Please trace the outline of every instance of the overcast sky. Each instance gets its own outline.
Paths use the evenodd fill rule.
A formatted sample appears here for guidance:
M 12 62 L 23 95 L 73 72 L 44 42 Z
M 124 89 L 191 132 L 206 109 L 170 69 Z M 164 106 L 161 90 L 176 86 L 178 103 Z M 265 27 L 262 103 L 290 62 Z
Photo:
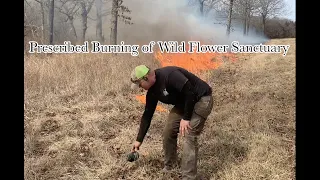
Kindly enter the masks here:
M 289 11 L 288 15 L 284 16 L 287 18 L 294 21 L 296 20 L 296 0 L 285 0 L 288 6 L 288 8 L 290 12 Z

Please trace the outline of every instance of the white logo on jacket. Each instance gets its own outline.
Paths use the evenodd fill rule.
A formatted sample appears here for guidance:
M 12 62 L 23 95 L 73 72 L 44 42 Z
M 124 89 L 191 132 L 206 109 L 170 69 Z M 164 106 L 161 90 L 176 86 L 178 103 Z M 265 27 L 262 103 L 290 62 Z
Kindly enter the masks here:
M 169 94 L 165 88 L 163 91 L 163 95 L 165 96 L 169 95 Z

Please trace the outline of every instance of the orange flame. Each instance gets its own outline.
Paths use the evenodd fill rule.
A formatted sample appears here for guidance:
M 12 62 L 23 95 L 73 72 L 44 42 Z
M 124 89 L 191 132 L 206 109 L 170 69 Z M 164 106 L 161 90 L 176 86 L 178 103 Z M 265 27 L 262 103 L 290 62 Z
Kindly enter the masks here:
M 159 49 L 155 54 L 155 58 L 159 61 L 162 67 L 169 66 L 176 66 L 184 68 L 189 71 L 197 75 L 202 79 L 204 80 L 208 80 L 209 76 L 205 76 L 211 74 L 207 74 L 204 72 L 209 72 L 209 70 L 211 70 L 219 68 L 225 60 L 230 60 L 234 62 L 236 60 L 236 56 L 234 54 L 230 53 L 195 53 L 161 53 Z M 139 95 L 135 97 L 141 102 L 145 104 L 145 95 Z M 157 110 L 162 112 L 167 110 L 161 106 L 157 106 Z M 188 45 L 186 45 L 186 49 L 189 49 Z
M 155 55 L 156 59 L 158 59 L 163 67 L 168 66 L 178 66 L 184 68 L 193 73 L 199 75 L 203 74 L 202 72 L 214 69 L 216 69 L 222 64 L 224 59 L 229 59 L 233 61 L 236 59 L 234 55 L 230 53 L 188 53 L 190 52 L 182 53 L 161 53 L 159 50 Z M 186 49 L 189 49 L 188 45 L 186 45 Z
M 146 100 L 145 95 L 138 95 L 137 94 L 136 99 L 140 101 L 141 103 L 146 104 Z M 157 105 L 156 110 L 162 112 L 164 112 L 168 110 L 163 107 L 159 105 Z

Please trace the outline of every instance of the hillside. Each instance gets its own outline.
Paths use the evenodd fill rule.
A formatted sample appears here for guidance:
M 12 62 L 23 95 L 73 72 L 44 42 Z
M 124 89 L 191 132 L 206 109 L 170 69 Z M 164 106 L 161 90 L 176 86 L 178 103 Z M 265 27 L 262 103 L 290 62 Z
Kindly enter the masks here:
M 24 151 L 25 179 L 66 179 L 102 179 L 106 180 L 115 179 L 178 179 L 180 175 L 177 168 L 171 174 L 164 176 L 160 173 L 163 165 L 162 139 L 161 135 L 168 111 L 156 111 L 148 135 L 141 147 L 139 161 L 132 163 L 126 161 L 126 157 L 136 136 L 144 106 L 136 97 L 137 93 L 129 89 L 130 84 L 129 77 L 132 68 L 137 64 L 144 63 L 152 67 L 161 67 L 159 61 L 150 54 L 144 54 L 139 57 L 132 57 L 128 55 L 113 56 L 102 54 L 62 54 L 53 56 L 37 55 L 31 55 L 25 56 L 25 88 Z M 295 39 L 274 39 L 266 43 L 273 44 L 290 44 L 289 53 L 284 57 L 280 54 L 237 54 L 237 61 L 226 61 L 207 75 L 209 84 L 214 88 L 214 107 L 199 142 L 200 146 L 198 171 L 204 179 L 219 179 L 224 180 L 247 179 L 257 179 L 280 180 L 295 179 L 295 66 Z

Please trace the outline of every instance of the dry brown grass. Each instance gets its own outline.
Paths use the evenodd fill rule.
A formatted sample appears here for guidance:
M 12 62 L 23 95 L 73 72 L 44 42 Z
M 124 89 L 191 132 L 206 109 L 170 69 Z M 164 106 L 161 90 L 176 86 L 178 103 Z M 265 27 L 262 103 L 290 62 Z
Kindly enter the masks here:
M 142 55 L 138 57 L 134 57 L 123 55 L 115 57 L 103 54 L 72 54 L 68 55 L 38 56 L 25 56 L 25 139 L 25 180 L 44 179 L 143 179 L 178 179 L 180 175 L 179 170 L 175 169 L 170 175 L 164 175 L 160 173 L 163 159 L 161 135 L 167 112 L 156 112 L 149 131 L 150 135 L 144 142 L 140 150 L 141 158 L 136 162 L 132 163 L 126 162 L 126 155 L 130 150 L 131 144 L 135 139 L 143 107 L 135 98 L 135 93 L 130 91 L 128 78 L 133 67 L 138 64 L 145 63 L 153 67 L 158 67 L 157 61 L 150 55 Z M 214 87 L 214 109 L 208 120 L 204 131 L 200 139 L 199 172 L 206 179 L 261 179 L 280 180 L 295 179 L 295 39 L 284 39 L 280 40 L 272 40 L 270 44 L 290 44 L 289 54 L 284 57 L 278 54 L 242 54 L 236 63 L 227 63 L 212 72 L 212 78 L 208 81 Z

